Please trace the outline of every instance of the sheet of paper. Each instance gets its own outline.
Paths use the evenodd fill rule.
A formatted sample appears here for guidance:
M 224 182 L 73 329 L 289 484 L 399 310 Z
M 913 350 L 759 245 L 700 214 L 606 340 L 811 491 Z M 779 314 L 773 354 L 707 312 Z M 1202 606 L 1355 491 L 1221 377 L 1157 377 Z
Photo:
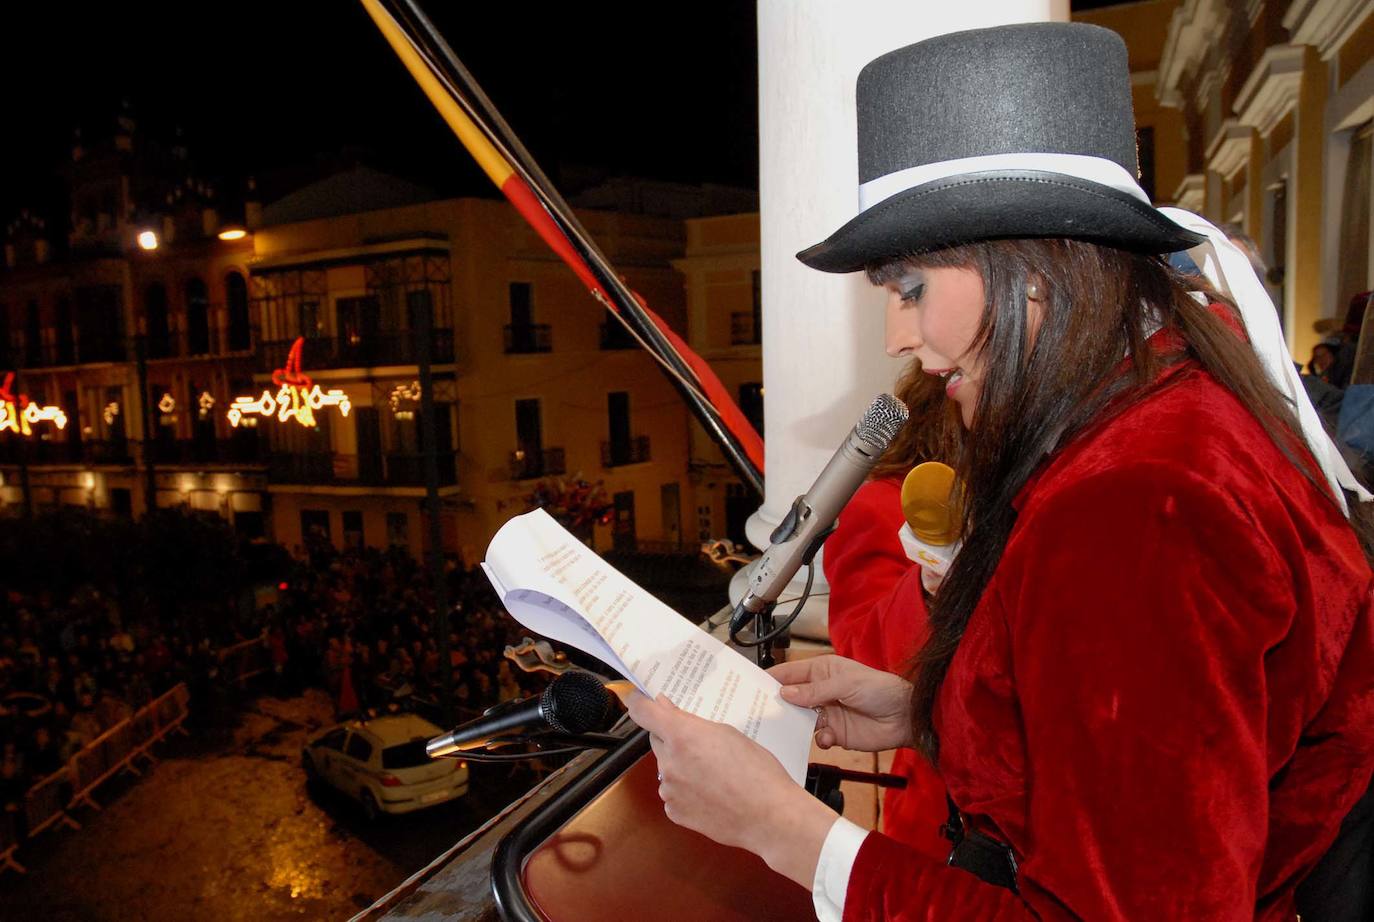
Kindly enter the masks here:
M 815 719 L 814 712 L 782 701 L 777 681 L 739 653 L 697 628 L 600 558 L 541 509 L 509 520 L 491 541 L 483 566 L 511 614 L 533 631 L 584 650 L 614 666 L 650 697 L 665 692 L 676 705 L 696 715 L 734 726 L 774 754 L 798 783 L 803 783 Z

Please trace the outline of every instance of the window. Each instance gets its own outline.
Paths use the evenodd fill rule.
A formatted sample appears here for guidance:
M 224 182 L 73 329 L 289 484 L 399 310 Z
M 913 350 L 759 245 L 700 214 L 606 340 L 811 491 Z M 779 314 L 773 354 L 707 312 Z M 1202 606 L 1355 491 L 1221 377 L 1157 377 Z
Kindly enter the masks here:
M 354 733 L 349 737 L 344 754 L 361 762 L 366 763 L 370 758 L 374 748 L 372 744 L 358 733 Z
M 329 732 L 316 743 L 317 747 L 325 748 L 337 751 L 342 751 L 346 734 L 345 729 L 339 728 Z
M 362 549 L 364 545 L 364 529 L 362 512 L 358 510 L 344 510 L 342 514 L 343 544 L 345 548 Z
M 64 295 L 59 297 L 56 302 L 55 330 L 58 359 L 60 364 L 73 364 L 75 360 L 75 345 L 73 335 L 73 318 L 70 298 Z M 4 351 L 4 336 L 3 319 L 0 317 L 0 352 Z
M 409 545 L 409 539 L 408 516 L 405 512 L 388 512 L 386 516 L 387 542 L 388 546 L 406 549 Z
M 319 302 L 312 300 L 299 302 L 297 310 L 298 335 L 309 338 L 318 336 L 321 332 L 319 312 Z
M 301 533 L 303 541 L 317 541 L 328 542 L 332 540 L 330 530 L 329 514 L 328 510 L 303 509 L 300 514 L 301 524 Z
M 171 355 L 171 347 L 166 290 L 162 283 L 156 282 L 146 287 L 144 294 L 144 315 L 148 358 L 163 358 Z
M 233 351 L 245 351 L 251 349 L 251 328 L 247 287 L 242 275 L 236 272 L 230 272 L 225 277 L 225 282 L 228 334 L 228 350 Z
M 533 317 L 532 294 L 532 284 L 527 282 L 511 282 L 509 286 L 510 321 L 505 330 L 506 336 L 505 349 L 507 353 L 542 353 L 551 351 L 551 328 L 546 324 L 536 324 Z
M 528 327 L 533 324 L 532 303 L 532 284 L 525 282 L 511 282 L 509 288 L 510 323 L 514 327 Z
M 43 358 L 39 306 L 37 300 L 29 299 L 26 306 L 25 325 L 25 361 L 28 366 L 37 366 L 43 364 Z
M 418 739 L 407 743 L 386 747 L 382 752 L 382 768 L 390 770 L 413 768 L 428 765 L 432 761 L 426 752 L 426 740 Z
M 200 278 L 193 277 L 185 283 L 187 355 L 201 355 L 210 353 L 209 301 L 207 287 Z

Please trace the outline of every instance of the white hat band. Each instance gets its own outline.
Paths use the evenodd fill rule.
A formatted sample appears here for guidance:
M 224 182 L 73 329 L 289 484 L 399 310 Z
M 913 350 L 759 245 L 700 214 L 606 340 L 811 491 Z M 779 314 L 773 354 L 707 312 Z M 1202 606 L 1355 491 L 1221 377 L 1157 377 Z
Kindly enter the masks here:
M 1109 187 L 1132 196 L 1148 206 L 1152 202 L 1129 171 L 1114 161 L 1095 156 L 1055 153 L 1019 152 L 970 157 L 919 165 L 881 176 L 859 185 L 859 213 L 902 192 L 927 184 L 952 177 L 983 172 L 1022 170 L 1055 173 Z

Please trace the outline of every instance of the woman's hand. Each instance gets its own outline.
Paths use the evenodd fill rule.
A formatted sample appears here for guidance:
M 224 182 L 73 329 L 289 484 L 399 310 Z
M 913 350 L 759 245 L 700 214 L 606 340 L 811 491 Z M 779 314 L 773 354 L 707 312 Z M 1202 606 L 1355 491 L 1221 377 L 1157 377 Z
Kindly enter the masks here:
M 635 691 L 625 699 L 630 717 L 649 733 L 659 770 L 659 791 L 667 818 L 725 845 L 743 848 L 762 857 L 774 870 L 810 890 L 823 841 L 837 815 L 798 786 L 772 754 L 731 726 L 702 719 L 676 707 L 665 695 L 652 700 Z
M 875 752 L 912 745 L 912 725 L 910 709 L 911 685 L 901 678 L 834 654 L 781 663 L 767 671 L 783 685 L 781 695 L 789 703 L 816 709 L 818 714 L 816 742 L 822 749 L 837 745 L 850 750 Z

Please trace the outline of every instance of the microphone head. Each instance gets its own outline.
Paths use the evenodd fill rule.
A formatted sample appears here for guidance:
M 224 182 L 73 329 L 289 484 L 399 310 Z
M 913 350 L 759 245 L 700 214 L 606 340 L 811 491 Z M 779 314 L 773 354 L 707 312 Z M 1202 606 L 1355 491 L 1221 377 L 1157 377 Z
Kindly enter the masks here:
M 612 707 L 612 696 L 600 678 L 588 672 L 572 670 L 558 675 L 546 688 L 540 698 L 541 714 L 553 730 L 564 733 L 577 734 L 604 730 L 608 725 Z
M 930 545 L 943 546 L 951 544 L 958 539 L 960 524 L 955 472 L 951 467 L 939 462 L 926 462 L 912 469 L 905 478 L 900 492 L 903 515 L 917 538 Z
M 860 439 L 877 449 L 878 453 L 885 451 L 892 440 L 906 423 L 909 416 L 909 409 L 902 401 L 890 394 L 884 393 L 875 398 L 855 428 L 856 433 Z

